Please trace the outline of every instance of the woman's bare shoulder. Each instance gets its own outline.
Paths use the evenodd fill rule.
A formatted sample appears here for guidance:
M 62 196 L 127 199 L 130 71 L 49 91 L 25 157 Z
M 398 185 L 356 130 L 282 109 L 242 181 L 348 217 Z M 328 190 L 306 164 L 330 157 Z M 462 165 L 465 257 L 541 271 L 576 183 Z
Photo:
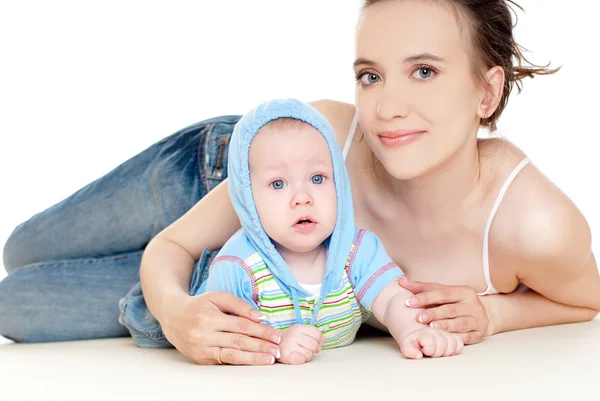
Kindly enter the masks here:
M 323 99 L 309 103 L 319 111 L 319 112 L 325 116 L 335 131 L 338 142 L 342 148 L 348 134 L 355 112 L 355 106 L 351 104 L 327 99 Z
M 533 268 L 537 265 L 546 263 L 550 260 L 564 264 L 579 264 L 589 256 L 591 245 L 591 233 L 585 217 L 571 199 L 536 167 L 534 160 L 523 168 L 509 187 L 494 219 L 490 235 L 490 250 L 496 249 L 514 263 L 518 277 L 527 274 L 523 269 Z M 507 141 L 501 139 L 499 145 L 502 150 L 497 157 L 504 158 L 504 162 L 499 162 L 503 184 L 505 178 L 526 155 L 514 145 Z

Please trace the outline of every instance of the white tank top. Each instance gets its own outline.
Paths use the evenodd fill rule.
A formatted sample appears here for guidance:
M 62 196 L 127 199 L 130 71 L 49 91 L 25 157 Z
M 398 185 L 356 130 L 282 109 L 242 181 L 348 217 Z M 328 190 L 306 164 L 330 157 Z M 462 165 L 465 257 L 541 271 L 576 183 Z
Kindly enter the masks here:
M 494 217 L 502 201 L 502 200 L 510 185 L 522 169 L 530 163 L 530 159 L 526 157 L 511 172 L 500 190 L 498 195 L 493 205 L 484 229 L 483 242 L 483 272 L 487 287 L 485 291 L 477 294 L 480 295 L 486 295 L 498 293 L 491 281 L 489 266 L 489 232 Z M 343 150 L 344 161 L 348 154 L 352 142 L 354 138 L 358 122 L 358 114 L 355 113 Z

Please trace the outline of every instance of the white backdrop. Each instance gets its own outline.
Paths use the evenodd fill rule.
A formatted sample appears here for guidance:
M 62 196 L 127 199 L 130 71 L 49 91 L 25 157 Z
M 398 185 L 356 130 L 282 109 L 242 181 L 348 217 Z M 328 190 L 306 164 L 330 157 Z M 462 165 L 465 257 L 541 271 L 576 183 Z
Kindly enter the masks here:
M 122 1 L 85 2 L 57 1 L 0 2 L 0 244 L 4 244 L 15 225 L 65 197 L 159 139 L 194 122 L 221 114 L 240 114 L 262 101 L 277 96 L 292 96 L 308 101 L 324 98 L 353 102 L 353 38 L 359 0 L 171 1 Z M 533 62 L 564 65 L 558 75 L 526 81 L 524 93 L 514 96 L 499 125 L 502 134 L 526 151 L 540 168 L 569 195 L 587 217 L 594 235 L 600 234 L 600 194 L 597 186 L 600 158 L 597 147 L 599 130 L 596 121 L 600 85 L 597 72 L 600 62 L 597 50 L 600 33 L 596 2 L 587 0 L 539 0 L 520 0 L 527 13 L 519 13 L 517 41 L 534 52 L 530 55 Z M 594 244 L 595 254 L 600 254 L 597 240 Z

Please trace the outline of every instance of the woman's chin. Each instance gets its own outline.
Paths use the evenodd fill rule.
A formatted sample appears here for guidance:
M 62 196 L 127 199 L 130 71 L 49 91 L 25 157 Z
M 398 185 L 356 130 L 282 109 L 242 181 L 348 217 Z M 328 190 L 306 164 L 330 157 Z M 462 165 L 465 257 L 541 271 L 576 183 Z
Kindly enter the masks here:
M 412 163 L 401 162 L 397 160 L 388 160 L 390 161 L 378 162 L 375 168 L 378 175 L 386 175 L 394 179 L 399 180 L 406 181 L 414 179 L 424 175 L 427 172 L 428 168 L 425 164 L 417 163 Z

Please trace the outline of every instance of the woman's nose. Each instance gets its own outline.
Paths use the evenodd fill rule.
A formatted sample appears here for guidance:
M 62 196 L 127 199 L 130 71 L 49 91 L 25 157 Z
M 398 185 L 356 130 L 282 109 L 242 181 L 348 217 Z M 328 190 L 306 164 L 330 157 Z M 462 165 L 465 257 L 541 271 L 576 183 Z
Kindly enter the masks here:
M 406 100 L 406 96 L 401 93 L 403 93 L 402 89 L 397 86 L 385 88 L 381 91 L 378 101 L 376 113 L 381 120 L 391 120 L 395 118 L 405 118 L 409 113 L 409 105 Z

